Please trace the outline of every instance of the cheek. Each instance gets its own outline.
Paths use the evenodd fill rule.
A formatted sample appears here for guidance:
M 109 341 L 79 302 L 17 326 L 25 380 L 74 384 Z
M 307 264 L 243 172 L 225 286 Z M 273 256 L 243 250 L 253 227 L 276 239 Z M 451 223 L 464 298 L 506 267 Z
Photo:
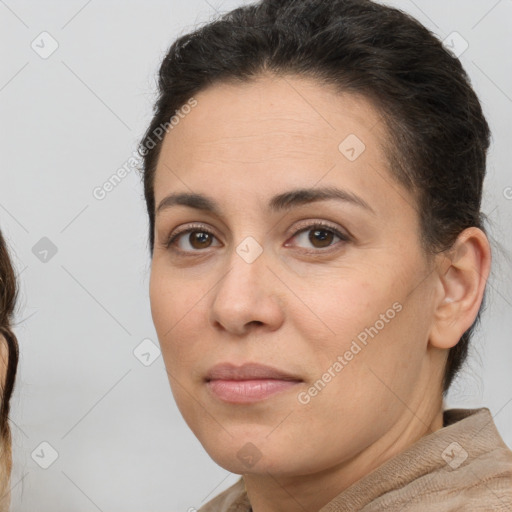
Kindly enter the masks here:
M 305 335 L 305 339 L 317 340 L 331 346 L 331 348 L 342 350 L 345 346 L 350 345 L 351 340 L 364 330 L 366 326 L 375 322 L 381 309 L 381 304 L 387 304 L 387 299 L 378 296 L 378 291 L 365 279 L 342 277 L 338 279 L 330 279 L 323 287 L 313 286 L 305 293 L 304 302 L 307 308 L 302 305 L 302 312 L 294 317 L 294 322 L 300 322 L 301 330 Z
M 337 360 L 338 356 L 344 356 L 349 372 L 359 374 L 363 367 L 368 366 L 384 369 L 388 372 L 398 371 L 404 367 L 404 359 L 414 359 L 413 350 L 420 354 L 419 339 L 413 337 L 412 333 L 417 331 L 417 315 L 415 304 L 402 298 L 407 294 L 397 283 L 393 284 L 390 275 L 385 276 L 374 273 L 374 279 L 358 276 L 339 280 L 339 284 L 333 286 L 332 282 L 328 289 L 317 290 L 309 293 L 307 304 L 316 314 L 300 315 L 294 316 L 305 339 L 314 341 L 315 357 L 317 364 L 316 371 L 325 371 Z
M 158 268 L 153 268 L 150 283 L 150 298 L 152 318 L 159 340 L 166 368 L 170 371 L 183 373 L 193 366 L 198 350 L 198 345 L 204 336 L 205 303 L 201 300 L 207 291 L 198 288 L 177 277 L 172 273 L 161 272 Z
M 154 263 L 151 271 L 149 291 L 152 317 L 157 331 L 159 335 L 166 333 L 172 334 L 179 320 L 189 311 L 193 308 L 194 302 L 199 301 L 195 297 L 197 294 L 195 287 L 182 278 L 174 271 L 165 267 L 161 262 Z
M 170 317 L 175 310 L 173 300 L 173 295 L 170 291 L 168 284 L 157 271 L 152 270 L 150 280 L 149 294 L 150 300 L 151 312 L 154 325 L 161 342 L 163 341 L 162 335 L 165 331 L 166 325 L 168 330 L 172 325 L 172 320 Z M 166 323 L 165 319 L 171 320 Z
M 176 404 L 186 422 L 193 432 L 197 435 L 195 428 L 202 421 L 198 415 L 201 411 L 196 410 L 196 401 L 190 399 L 194 391 L 188 380 L 193 374 L 200 353 L 197 340 L 202 339 L 199 335 L 192 332 L 197 329 L 198 309 L 201 303 L 196 304 L 198 299 L 190 296 L 190 289 L 185 289 L 180 292 L 176 292 L 180 287 L 176 279 L 165 279 L 157 273 L 152 273 L 150 285 L 150 295 L 151 309 L 154 325 L 157 333 L 169 383 Z

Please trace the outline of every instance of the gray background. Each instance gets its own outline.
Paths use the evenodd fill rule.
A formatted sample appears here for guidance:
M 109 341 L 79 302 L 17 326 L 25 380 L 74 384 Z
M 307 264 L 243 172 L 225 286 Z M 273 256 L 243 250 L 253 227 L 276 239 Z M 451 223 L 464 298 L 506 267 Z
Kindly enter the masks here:
M 239 478 L 213 463 L 183 421 L 173 401 L 161 356 L 146 367 L 132 352 L 145 338 L 157 343 L 149 309 L 148 290 L 149 263 L 145 211 L 140 180 L 134 170 L 102 200 L 94 199 L 93 190 L 104 183 L 132 154 L 150 118 L 158 64 L 173 39 L 218 12 L 243 4 L 239 1 L 204 0 L 39 2 L 0 0 L 1 63 L 0 74 L 1 157 L 0 225 L 12 249 L 21 289 L 16 330 L 21 348 L 21 359 L 12 406 L 12 420 L 14 460 L 12 510 L 45 512 L 94 511 L 184 511 L 200 505 Z M 474 0 L 398 0 L 392 3 L 415 16 L 443 39 L 456 30 L 470 45 L 460 57 L 479 95 L 494 134 L 485 189 L 484 211 L 490 216 L 492 245 L 511 251 L 512 199 L 512 143 L 512 0 Z M 489 304 L 466 371 L 454 387 L 447 406 L 489 407 L 505 442 L 512 447 L 512 301 L 510 264 L 496 252 L 493 273 L 489 283 Z M 57 51 L 43 59 L 30 45 L 44 46 L 39 35 L 46 30 L 58 43 Z M 41 442 L 49 443 L 59 456 L 46 470 L 40 466 L 51 462 L 52 450 Z M 58 251 L 45 254 L 48 244 L 47 237 Z M 46 38 L 45 52 L 52 47 Z

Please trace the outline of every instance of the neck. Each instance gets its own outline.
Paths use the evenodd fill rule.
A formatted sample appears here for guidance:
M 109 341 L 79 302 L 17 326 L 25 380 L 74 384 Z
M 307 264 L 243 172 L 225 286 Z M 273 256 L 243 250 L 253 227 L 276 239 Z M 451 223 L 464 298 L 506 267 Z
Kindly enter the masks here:
M 302 475 L 286 476 L 275 474 L 244 474 L 245 486 L 253 512 L 293 512 L 318 511 L 346 489 L 385 462 L 406 449 L 422 437 L 443 428 L 443 420 L 442 397 L 425 404 L 425 400 L 419 400 L 417 408 L 406 408 L 398 420 L 388 432 L 376 442 L 363 450 L 350 459 L 328 468 L 319 473 Z

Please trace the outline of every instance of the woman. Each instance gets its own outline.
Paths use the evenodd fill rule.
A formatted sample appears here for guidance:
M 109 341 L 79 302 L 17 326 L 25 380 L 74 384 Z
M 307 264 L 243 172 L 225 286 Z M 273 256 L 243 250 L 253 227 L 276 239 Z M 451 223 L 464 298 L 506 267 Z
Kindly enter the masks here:
M 267 0 L 240 8 L 174 42 L 162 64 L 154 117 L 141 143 L 152 260 L 150 296 L 153 317 L 174 396 L 186 422 L 215 462 L 243 478 L 199 510 L 204 511 L 397 511 L 512 510 L 512 453 L 501 439 L 488 408 L 443 410 L 443 398 L 465 359 L 470 339 L 482 308 L 492 257 L 480 207 L 490 133 L 478 100 L 461 65 L 426 28 L 401 11 L 365 0 Z
M 17 290 L 15 276 L 4 239 L 0 231 L 0 348 L 1 352 L 0 361 L 0 379 L 1 385 L 0 398 L 1 402 L 0 407 L 0 512 L 8 511 L 10 502 L 10 478 L 12 466 L 11 443 L 11 434 L 8 421 L 10 406 L 10 399 L 13 391 L 18 361 L 18 347 L 17 340 L 11 329 L 12 318 L 16 300 Z

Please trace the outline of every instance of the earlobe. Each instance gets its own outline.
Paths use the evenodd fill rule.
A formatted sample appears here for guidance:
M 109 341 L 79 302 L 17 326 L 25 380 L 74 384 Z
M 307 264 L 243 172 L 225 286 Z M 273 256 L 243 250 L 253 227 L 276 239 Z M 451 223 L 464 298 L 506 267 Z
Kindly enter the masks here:
M 456 345 L 465 331 L 469 329 L 478 315 L 491 265 L 491 252 L 489 242 L 484 232 L 478 228 L 472 227 L 461 232 L 451 250 L 441 256 L 438 266 L 439 288 L 438 300 L 434 312 L 434 317 L 429 339 L 430 343 L 437 348 L 448 349 Z

